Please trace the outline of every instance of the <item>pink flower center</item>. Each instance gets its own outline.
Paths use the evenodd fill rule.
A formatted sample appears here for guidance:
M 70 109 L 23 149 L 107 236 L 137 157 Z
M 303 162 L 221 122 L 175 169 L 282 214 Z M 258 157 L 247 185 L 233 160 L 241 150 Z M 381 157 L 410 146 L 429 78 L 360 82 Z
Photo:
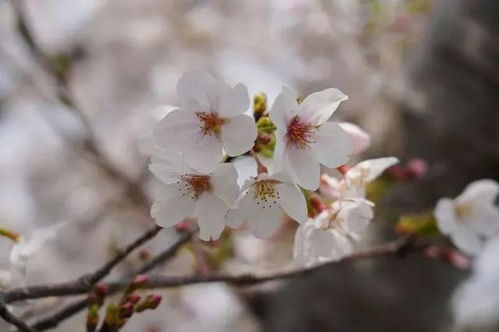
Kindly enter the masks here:
M 262 180 L 255 183 L 255 195 L 254 199 L 257 205 L 261 206 L 263 209 L 272 207 L 277 204 L 280 197 L 279 192 L 275 187 L 277 180 L 267 179 L 269 180 Z
M 210 113 L 204 112 L 197 112 L 196 115 L 201 122 L 200 128 L 204 135 L 219 135 L 222 127 L 227 121 L 226 119 L 218 116 L 218 114 L 211 112 Z
M 295 116 L 288 125 L 286 135 L 287 143 L 293 145 L 297 148 L 301 149 L 310 148 L 310 144 L 314 143 L 316 142 L 315 137 L 316 128 L 309 123 L 304 122 L 297 116 Z
M 210 180 L 210 176 L 193 174 L 185 174 L 180 176 L 180 180 L 176 181 L 179 186 L 178 191 L 184 196 L 189 196 L 191 200 L 198 199 L 202 193 L 211 191 L 212 187 Z

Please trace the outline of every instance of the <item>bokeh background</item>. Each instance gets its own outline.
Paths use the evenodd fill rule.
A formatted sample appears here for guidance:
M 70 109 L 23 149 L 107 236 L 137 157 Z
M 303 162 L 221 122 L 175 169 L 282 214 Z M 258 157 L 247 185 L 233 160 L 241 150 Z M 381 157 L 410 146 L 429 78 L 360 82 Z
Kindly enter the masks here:
M 422 180 L 396 185 L 380 204 L 384 218 L 374 223 L 368 241 L 374 242 L 391 237 L 396 215 L 430 209 L 439 197 L 457 195 L 470 180 L 486 177 L 498 179 L 499 162 L 499 2 L 493 0 L 131 0 L 0 0 L 0 226 L 28 235 L 35 229 L 62 221 L 71 225 L 31 258 L 27 273 L 27 283 L 64 281 L 95 268 L 149 225 L 147 204 L 134 188 L 120 180 L 123 175 L 151 197 L 157 185 L 147 171 L 151 127 L 176 101 L 175 86 L 182 73 L 200 67 L 231 83 L 244 82 L 252 94 L 264 91 L 272 102 L 284 83 L 303 95 L 329 87 L 337 87 L 350 96 L 334 117 L 357 123 L 373 136 L 373 145 L 364 157 L 394 155 L 403 160 L 423 158 L 429 167 Z M 159 309 L 133 318 L 123 331 L 159 332 L 164 331 L 455 331 L 448 305 L 452 292 L 468 273 L 435 261 L 413 256 L 404 260 L 382 259 L 357 265 L 340 265 L 319 270 L 307 277 L 285 284 L 273 284 L 241 290 L 218 284 L 192 286 L 163 292 L 166 298 Z M 255 240 L 242 232 L 234 235 L 229 257 L 211 267 L 231 271 L 276 269 L 291 259 L 292 230 L 285 227 L 270 241 Z M 195 243 L 159 272 L 179 275 L 204 267 L 203 252 L 211 250 L 207 244 Z M 49 299 L 30 304 L 22 311 L 27 320 L 49 313 L 64 300 Z M 146 247 L 152 253 L 175 240 L 175 233 L 164 232 Z M 84 316 L 79 315 L 58 327 L 57 331 L 83 331 Z M 136 254 L 115 272 L 115 276 L 124 275 L 141 261 Z M 0 239 L 2 267 L 7 268 L 10 241 Z M 59 98 L 62 93 L 71 95 L 80 113 Z M 98 165 L 104 161 L 124 173 L 118 175 Z M 48 75 L 43 60 L 61 76 Z M 95 158 L 94 143 L 105 158 Z

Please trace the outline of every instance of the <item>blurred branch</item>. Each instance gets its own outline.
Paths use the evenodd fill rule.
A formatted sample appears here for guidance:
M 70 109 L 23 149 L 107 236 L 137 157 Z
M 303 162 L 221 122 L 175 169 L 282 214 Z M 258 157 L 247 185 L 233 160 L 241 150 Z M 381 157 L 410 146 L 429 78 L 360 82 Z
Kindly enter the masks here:
M 65 66 L 57 66 L 55 60 L 46 55 L 37 43 L 25 15 L 22 0 L 11 0 L 11 4 L 15 15 L 18 32 L 28 47 L 35 60 L 46 73 L 50 77 L 55 81 L 56 96 L 59 102 L 65 106 L 75 114 L 84 130 L 86 137 L 81 141 L 76 141 L 63 133 L 57 132 L 65 141 L 72 146 L 86 158 L 91 158 L 92 162 L 104 172 L 109 177 L 125 186 L 130 197 L 141 205 L 147 206 L 147 197 L 139 181 L 131 178 L 120 169 L 113 164 L 113 163 L 101 149 L 91 124 L 84 112 L 81 109 L 71 93 L 68 78 L 71 67 L 70 62 Z
M 259 276 L 254 274 L 232 275 L 220 274 L 204 275 L 182 276 L 178 277 L 170 276 L 153 276 L 151 280 L 144 288 L 159 288 L 174 287 L 199 283 L 222 282 L 237 286 L 246 286 L 265 282 L 273 280 L 290 278 L 307 274 L 323 266 L 335 264 L 339 262 L 349 262 L 374 257 L 390 255 L 396 255 L 410 251 L 419 251 L 427 246 L 416 246 L 409 237 L 404 237 L 392 242 L 380 245 L 363 251 L 359 251 L 345 257 L 339 261 L 330 262 L 312 267 L 268 274 Z M 23 300 L 54 296 L 62 296 L 83 294 L 89 291 L 94 284 L 83 282 L 79 279 L 78 281 L 49 285 L 32 286 L 14 289 L 0 293 L 4 298 L 7 303 Z M 127 286 L 131 278 L 127 278 L 124 280 L 109 283 L 110 288 L 116 290 Z M 170 258 L 181 245 L 174 245 L 175 250 L 166 249 L 169 254 L 162 257 Z M 139 269 L 142 272 L 147 272 L 161 260 L 157 259 L 154 264 L 148 264 L 146 268 Z M 103 267 L 89 276 L 101 275 L 100 271 L 109 269 Z M 101 279 L 93 277 L 90 279 L 96 282 Z
M 49 316 L 38 321 L 33 324 L 33 328 L 41 331 L 57 327 L 59 323 L 69 318 L 88 307 L 88 298 L 86 297 L 83 299 L 77 300 L 65 306 L 61 309 Z M 173 258 L 182 246 L 191 240 L 196 230 L 181 233 L 179 239 L 171 246 L 167 248 L 149 261 L 131 275 L 128 281 L 132 279 L 134 275 L 140 274 L 148 272 Z M 120 289 L 116 288 L 111 290 L 114 292 Z
M 98 282 L 110 273 L 112 269 L 128 256 L 133 251 L 143 244 L 156 236 L 162 228 L 155 225 L 144 233 L 138 238 L 127 246 L 109 261 L 92 273 L 83 276 L 73 281 L 50 285 L 42 285 L 16 289 L 0 293 L 6 303 L 9 303 L 17 301 L 52 296 L 56 296 L 75 295 L 84 293 L 88 291 Z
M 33 328 L 32 328 L 25 323 L 9 311 L 4 303 L 0 303 L 0 317 L 1 317 L 7 322 L 18 328 L 19 331 L 26 332 L 37 332 L 39 331 Z

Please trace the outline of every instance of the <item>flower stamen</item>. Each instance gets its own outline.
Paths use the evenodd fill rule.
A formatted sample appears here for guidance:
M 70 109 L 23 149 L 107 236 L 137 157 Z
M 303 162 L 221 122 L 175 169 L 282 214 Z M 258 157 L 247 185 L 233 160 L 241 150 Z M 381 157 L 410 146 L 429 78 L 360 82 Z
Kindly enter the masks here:
M 208 135 L 210 136 L 214 135 L 217 136 L 221 133 L 221 128 L 227 121 L 227 119 L 218 116 L 218 114 L 211 112 L 212 113 L 202 112 L 197 112 L 196 115 L 201 122 L 200 128 L 204 136 Z
M 454 211 L 456 215 L 457 216 L 461 219 L 464 219 L 470 217 L 473 213 L 473 209 L 471 205 L 469 204 L 461 203 L 459 203 L 454 205 Z
M 310 148 L 310 144 L 316 143 L 315 137 L 315 133 L 317 128 L 308 123 L 303 122 L 297 115 L 291 121 L 288 126 L 286 135 L 287 143 L 293 145 L 297 148 L 301 149 Z
M 280 197 L 279 192 L 275 186 L 278 182 L 274 180 L 262 180 L 255 183 L 255 195 L 254 199 L 257 205 L 261 206 L 263 209 L 267 208 L 271 208 L 276 205 Z
M 190 199 L 194 200 L 199 198 L 202 193 L 212 191 L 212 186 L 210 180 L 210 176 L 193 174 L 185 174 L 180 176 L 180 180 L 176 181 L 179 186 L 178 192 L 179 190 L 183 196 L 190 196 Z

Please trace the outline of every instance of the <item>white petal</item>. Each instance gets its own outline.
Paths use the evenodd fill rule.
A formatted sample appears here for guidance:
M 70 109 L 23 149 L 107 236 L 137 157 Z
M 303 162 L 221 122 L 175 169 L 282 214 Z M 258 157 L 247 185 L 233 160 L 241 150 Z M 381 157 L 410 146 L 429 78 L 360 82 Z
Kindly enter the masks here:
M 237 183 L 240 188 L 249 180 L 253 177 L 257 177 L 257 164 L 254 158 L 249 156 L 244 156 L 235 159 L 232 163 L 236 170 L 238 178 Z
M 221 160 L 223 156 L 222 142 L 214 136 L 207 135 L 202 138 L 200 142 L 184 152 L 184 160 L 186 164 L 195 169 L 201 172 L 206 173 L 212 172 L 216 167 Z
M 274 205 L 270 208 L 263 208 L 255 204 L 253 204 L 251 208 L 251 212 L 248 216 L 248 225 L 251 231 L 256 237 L 261 238 L 266 238 L 273 234 L 279 225 L 281 220 L 282 215 L 278 206 Z
M 155 146 L 153 149 L 153 153 L 151 159 L 152 162 L 149 166 L 150 171 L 161 181 L 166 184 L 168 184 L 176 182 L 181 174 L 188 173 L 192 172 L 182 161 L 182 153 L 172 151 Z
M 456 229 L 451 235 L 454 244 L 461 250 L 466 253 L 470 255 L 476 255 L 480 253 L 483 247 L 483 243 L 480 239 L 478 235 L 470 230 L 460 225 Z
M 490 204 L 493 204 L 499 194 L 499 184 L 493 180 L 487 179 L 481 179 L 483 180 L 478 180 L 471 183 L 466 187 L 464 191 L 456 200 L 459 201 L 472 201 L 479 204 L 484 201 Z
M 289 172 L 300 186 L 308 190 L 315 190 L 319 187 L 320 177 L 320 166 L 318 161 L 312 152 L 307 149 L 297 149 L 290 146 L 284 151 L 284 162 L 285 170 Z
M 359 199 L 357 200 L 338 202 L 340 209 L 338 213 L 338 218 L 343 221 L 345 229 L 351 235 L 355 237 L 359 236 L 360 233 L 364 231 L 374 216 L 372 207 L 373 205 L 370 201 L 366 200 Z
M 280 129 L 277 129 L 274 133 L 276 140 L 275 149 L 274 147 L 273 158 L 275 162 L 274 171 L 275 172 L 282 170 L 284 158 L 284 153 L 286 146 L 286 137 L 285 139 L 286 132 Z
M 338 124 L 331 122 L 326 122 L 320 126 L 316 138 L 316 143 L 311 146 L 314 153 L 319 162 L 327 167 L 334 168 L 343 165 L 348 161 L 353 149 L 352 143 L 348 136 Z
M 361 174 L 365 174 L 363 181 L 365 183 L 371 182 L 379 176 L 388 168 L 399 162 L 398 158 L 392 157 L 384 157 L 386 158 L 381 158 L 366 160 L 359 163 L 347 172 L 346 177 L 350 179 L 352 178 L 356 178 L 359 176 L 364 176 Z
M 252 201 L 255 193 L 254 188 L 250 188 L 238 201 L 236 207 L 228 211 L 226 218 L 227 225 L 231 227 L 236 228 L 240 227 L 248 218 L 249 214 L 252 213 L 251 209 L 252 205 Z
M 311 94 L 303 100 L 300 106 L 303 116 L 314 125 L 319 125 L 327 121 L 336 110 L 341 102 L 349 98 L 339 90 L 334 88 L 330 88 L 322 91 Z
M 200 233 L 199 237 L 203 240 L 210 240 L 210 238 L 214 240 L 219 238 L 225 226 L 225 215 L 227 211 L 227 207 L 225 203 L 214 195 L 210 193 L 203 193 L 196 202 L 195 215 L 197 218 L 200 229 Z
M 353 145 L 353 154 L 357 154 L 361 153 L 371 146 L 371 136 L 357 125 L 349 122 L 341 122 L 338 123 L 341 127 L 348 135 Z
M 434 213 L 437 223 L 438 228 L 442 233 L 447 235 L 451 233 L 455 229 L 456 225 L 456 217 L 454 211 L 454 205 L 452 200 L 447 198 L 441 198 L 438 202 L 435 208 Z
M 231 206 L 237 198 L 239 194 L 239 188 L 237 184 L 237 173 L 235 168 L 233 164 L 228 163 L 224 163 L 219 165 L 211 175 L 211 183 L 213 187 L 213 191 L 215 195 L 221 199 L 229 206 Z
M 157 199 L 156 199 L 151 208 L 151 215 L 155 220 L 157 224 L 163 227 L 169 227 L 174 225 L 188 217 L 192 216 L 194 211 L 195 201 L 186 196 L 182 196 L 178 191 L 179 187 L 176 183 L 171 185 L 165 186 Z
M 303 193 L 296 187 L 291 185 L 285 184 L 280 184 L 275 187 L 278 191 L 280 199 L 279 198 L 279 203 L 281 207 L 288 216 L 300 223 L 304 223 L 307 219 L 307 207 L 305 199 Z
M 236 115 L 242 114 L 248 110 L 250 106 L 250 99 L 248 93 L 247 87 L 243 84 L 239 83 L 226 95 L 222 98 L 218 112 L 221 116 L 226 117 L 232 117 Z
M 284 91 L 279 94 L 274 102 L 270 111 L 269 116 L 271 120 L 276 126 L 282 130 L 287 131 L 287 125 L 291 120 L 298 112 L 298 104 L 295 96 L 287 92 Z
M 240 114 L 228 119 L 228 123 L 223 125 L 221 131 L 221 137 L 224 148 L 229 156 L 238 156 L 248 151 L 253 147 L 257 134 L 257 128 L 253 118 L 244 114 Z
M 181 110 L 175 110 L 166 115 L 163 119 L 158 122 L 154 129 L 153 138 L 154 143 L 161 147 L 177 151 L 182 151 L 186 150 L 195 143 L 194 137 L 198 138 L 200 133 L 199 126 L 199 120 L 195 114 Z
M 221 93 L 226 92 L 229 88 L 224 86 L 221 82 L 219 82 L 208 73 L 200 70 L 196 70 L 185 73 L 179 81 L 177 85 L 177 93 L 184 110 L 192 112 L 203 112 L 216 111 L 213 107 L 218 107 L 218 99 Z

